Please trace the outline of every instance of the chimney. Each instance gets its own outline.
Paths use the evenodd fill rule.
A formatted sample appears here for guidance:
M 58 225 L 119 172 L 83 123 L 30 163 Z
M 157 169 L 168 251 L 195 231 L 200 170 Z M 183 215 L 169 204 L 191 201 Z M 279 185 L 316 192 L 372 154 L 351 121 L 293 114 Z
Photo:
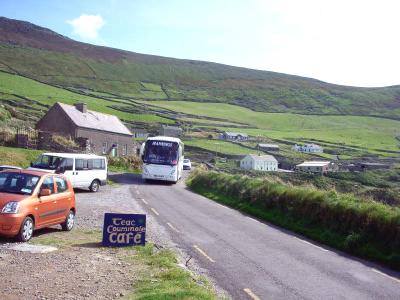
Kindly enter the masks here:
M 87 111 L 87 105 L 84 103 L 76 103 L 75 106 L 76 109 L 83 113 L 86 113 Z

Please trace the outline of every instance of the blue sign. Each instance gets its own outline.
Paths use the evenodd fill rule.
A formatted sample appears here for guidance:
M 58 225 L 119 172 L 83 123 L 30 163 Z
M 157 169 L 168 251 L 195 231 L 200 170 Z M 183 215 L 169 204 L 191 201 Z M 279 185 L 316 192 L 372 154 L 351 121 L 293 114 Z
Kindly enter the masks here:
M 105 213 L 104 217 L 103 234 L 103 240 L 102 242 L 103 246 L 114 247 L 134 246 L 139 245 L 145 245 L 146 219 L 146 215 L 138 214 L 129 214 Z

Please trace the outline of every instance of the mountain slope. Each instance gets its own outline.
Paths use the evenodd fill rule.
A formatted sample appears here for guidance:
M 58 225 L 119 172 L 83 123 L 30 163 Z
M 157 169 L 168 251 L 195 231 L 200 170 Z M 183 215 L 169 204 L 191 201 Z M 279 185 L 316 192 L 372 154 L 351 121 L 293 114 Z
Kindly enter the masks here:
M 105 47 L 96 46 L 75 41 L 52 31 L 29 23 L 0 17 L 0 70 L 18 74 L 54 85 L 110 93 L 135 99 L 154 100 L 182 100 L 208 102 L 223 102 L 247 107 L 253 110 L 275 112 L 293 112 L 307 114 L 321 114 L 366 115 L 400 119 L 400 87 L 370 88 L 359 88 L 334 85 L 312 79 L 272 72 L 247 69 L 200 61 L 184 60 L 141 54 Z

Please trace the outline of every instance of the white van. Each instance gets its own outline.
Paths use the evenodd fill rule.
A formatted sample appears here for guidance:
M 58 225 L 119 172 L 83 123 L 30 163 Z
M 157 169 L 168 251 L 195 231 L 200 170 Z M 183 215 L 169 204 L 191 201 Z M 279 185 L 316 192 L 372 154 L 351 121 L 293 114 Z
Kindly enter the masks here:
M 28 169 L 33 169 L 57 173 L 61 173 L 67 176 L 72 183 L 74 188 L 88 188 L 93 192 L 97 192 L 101 185 L 105 185 L 107 181 L 107 157 L 88 154 L 60 153 L 44 153 L 39 156 L 35 162 L 31 163 L 31 167 Z

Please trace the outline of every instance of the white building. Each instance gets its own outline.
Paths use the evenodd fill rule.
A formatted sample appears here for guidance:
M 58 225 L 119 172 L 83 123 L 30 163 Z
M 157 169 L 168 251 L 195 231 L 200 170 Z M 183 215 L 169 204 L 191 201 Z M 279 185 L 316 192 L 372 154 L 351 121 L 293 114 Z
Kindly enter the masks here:
M 321 174 L 336 170 L 337 168 L 338 167 L 329 161 L 306 161 L 296 166 L 296 170 L 305 172 L 316 173 L 321 173 Z
M 279 151 L 279 145 L 275 144 L 261 144 L 261 143 L 257 145 L 257 147 L 259 150 L 270 151 Z
M 248 140 L 249 136 L 245 133 L 229 132 L 225 132 L 221 134 L 220 135 L 220 139 L 234 141 L 244 141 Z
M 309 144 L 299 145 L 295 144 L 293 147 L 294 150 L 299 152 L 312 153 L 323 153 L 323 149 L 321 146 L 314 144 Z
M 273 156 L 269 155 L 261 155 L 249 154 L 244 157 L 240 162 L 240 167 L 243 169 L 249 170 L 266 171 L 277 171 L 278 169 L 278 161 Z

